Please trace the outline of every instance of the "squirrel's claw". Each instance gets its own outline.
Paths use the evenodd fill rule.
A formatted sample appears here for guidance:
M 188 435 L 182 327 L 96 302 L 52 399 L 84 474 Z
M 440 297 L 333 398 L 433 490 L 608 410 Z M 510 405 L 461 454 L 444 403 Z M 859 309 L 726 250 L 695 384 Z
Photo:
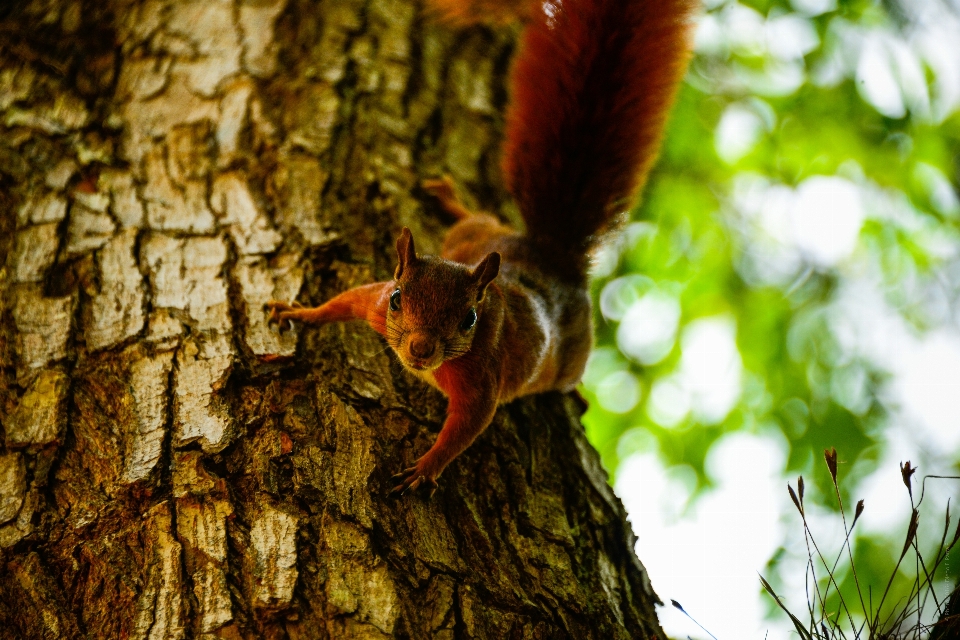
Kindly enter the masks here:
M 401 481 L 391 489 L 390 495 L 404 495 L 409 491 L 414 491 L 423 486 L 428 487 L 428 497 L 432 497 L 438 488 L 438 485 L 435 479 L 419 471 L 419 466 L 412 466 L 395 475 L 391 476 L 392 480 Z
M 270 314 L 268 320 L 268 324 L 277 324 L 279 333 L 281 333 L 292 328 L 291 320 L 296 319 L 296 311 L 303 308 L 302 304 L 295 302 L 289 304 L 279 301 L 271 300 L 265 305 L 265 309 L 269 310 Z
M 391 476 L 391 480 L 402 480 L 417 468 L 414 465 L 405 469 L 398 473 Z

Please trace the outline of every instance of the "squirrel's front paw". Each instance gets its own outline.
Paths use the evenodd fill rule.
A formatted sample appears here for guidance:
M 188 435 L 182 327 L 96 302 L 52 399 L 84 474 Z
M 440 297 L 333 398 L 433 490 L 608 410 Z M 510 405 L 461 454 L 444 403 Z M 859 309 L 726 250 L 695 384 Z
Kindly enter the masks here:
M 279 332 L 282 333 L 292 327 L 291 320 L 297 319 L 297 311 L 303 308 L 299 303 L 288 304 L 280 301 L 271 300 L 265 305 L 266 309 L 270 310 L 270 315 L 268 319 L 268 324 L 277 323 Z
M 430 465 L 425 461 L 426 456 L 418 460 L 415 465 L 406 469 L 391 477 L 400 483 L 391 490 L 390 494 L 404 494 L 409 490 L 415 490 L 422 486 L 428 487 L 428 497 L 432 497 L 438 487 L 436 479 L 439 474 L 438 472 L 429 470 Z

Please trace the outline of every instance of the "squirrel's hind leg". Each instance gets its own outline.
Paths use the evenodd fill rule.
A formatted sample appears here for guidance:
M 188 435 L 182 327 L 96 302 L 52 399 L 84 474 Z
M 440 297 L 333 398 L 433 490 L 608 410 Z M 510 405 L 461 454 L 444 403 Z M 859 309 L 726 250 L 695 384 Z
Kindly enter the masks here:
M 460 202 L 456 195 L 454 183 L 452 179 L 448 174 L 441 178 L 424 180 L 421 184 L 422 188 L 436 198 L 443 209 L 456 220 L 460 221 L 473 215 L 473 213 Z
M 515 230 L 488 213 L 474 213 L 467 209 L 457 198 L 453 181 L 450 176 L 446 175 L 441 178 L 423 181 L 422 186 L 424 190 L 436 197 L 443 209 L 458 221 L 448 231 L 441 250 L 441 256 L 447 259 L 470 265 L 476 264 L 492 251 L 503 251 L 502 240 L 512 237 L 519 237 Z

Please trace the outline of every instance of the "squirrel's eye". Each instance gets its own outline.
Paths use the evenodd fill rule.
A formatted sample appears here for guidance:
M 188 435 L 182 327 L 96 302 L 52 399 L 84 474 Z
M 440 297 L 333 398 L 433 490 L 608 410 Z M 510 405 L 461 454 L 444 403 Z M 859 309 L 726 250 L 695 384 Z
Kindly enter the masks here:
M 398 287 L 391 295 L 389 301 L 389 306 L 392 311 L 399 311 L 401 306 L 400 301 L 401 296 L 401 292 Z
M 474 327 L 477 321 L 477 314 L 475 309 L 471 308 L 460 325 L 460 329 L 463 331 L 467 331 Z

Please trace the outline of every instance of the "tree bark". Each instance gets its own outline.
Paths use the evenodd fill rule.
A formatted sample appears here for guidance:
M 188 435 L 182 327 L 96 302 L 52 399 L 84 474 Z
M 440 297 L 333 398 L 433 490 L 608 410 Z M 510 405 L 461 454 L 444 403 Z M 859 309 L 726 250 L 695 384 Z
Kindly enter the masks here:
M 664 638 L 654 612 L 656 597 L 633 550 L 634 536 L 578 421 L 577 403 L 556 393 L 503 406 L 487 432 L 443 474 L 437 496 L 390 498 L 391 476 L 427 450 L 442 421 L 445 399 L 403 371 L 378 335 L 357 323 L 280 334 L 267 325 L 263 304 L 271 297 L 317 304 L 350 286 L 391 277 L 394 236 L 406 224 L 426 253 L 438 250 L 445 220 L 416 187 L 421 179 L 451 172 L 470 206 L 510 213 L 497 169 L 507 70 L 517 31 L 477 28 L 456 32 L 434 25 L 414 2 L 402 0 L 19 0 L 0 9 L 0 561 L 0 638 Z

